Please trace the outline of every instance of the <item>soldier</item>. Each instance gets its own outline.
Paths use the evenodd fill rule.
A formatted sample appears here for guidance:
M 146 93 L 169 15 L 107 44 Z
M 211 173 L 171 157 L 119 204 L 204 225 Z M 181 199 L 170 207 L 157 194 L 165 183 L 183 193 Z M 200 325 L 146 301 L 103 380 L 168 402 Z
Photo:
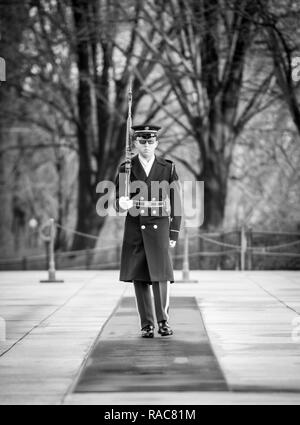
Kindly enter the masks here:
M 169 325 L 169 283 L 174 283 L 174 278 L 170 248 L 174 248 L 178 239 L 181 220 L 181 210 L 179 182 L 174 163 L 154 154 L 158 144 L 157 134 L 161 127 L 149 125 L 131 127 L 134 131 L 134 142 L 138 154 L 131 159 L 130 187 L 137 186 L 141 183 L 141 187 L 136 194 L 131 190 L 130 197 L 120 196 L 126 192 L 121 191 L 120 177 L 125 171 L 125 163 L 121 164 L 116 182 L 116 211 L 127 212 L 121 258 L 120 281 L 133 282 L 142 331 L 142 338 L 154 338 L 154 317 L 150 287 L 153 291 L 156 317 L 158 325 L 158 333 L 162 336 L 172 335 L 173 332 Z

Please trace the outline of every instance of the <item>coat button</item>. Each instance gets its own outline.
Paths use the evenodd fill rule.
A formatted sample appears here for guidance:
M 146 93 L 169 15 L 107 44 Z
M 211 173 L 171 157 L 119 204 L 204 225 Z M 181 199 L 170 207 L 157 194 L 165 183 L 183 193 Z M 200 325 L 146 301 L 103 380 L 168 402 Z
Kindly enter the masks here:
M 145 212 L 145 210 L 141 210 L 141 213 L 144 214 Z
M 153 225 L 153 228 L 156 229 L 159 227 L 157 225 Z
M 144 225 L 142 225 L 141 228 L 143 230 L 147 227 Z
M 143 201 L 144 199 L 144 197 L 141 197 L 140 200 Z
M 153 210 L 152 214 L 153 213 L 155 216 L 157 214 L 156 210 Z
M 153 196 L 152 201 L 156 201 L 156 198 L 154 197 Z

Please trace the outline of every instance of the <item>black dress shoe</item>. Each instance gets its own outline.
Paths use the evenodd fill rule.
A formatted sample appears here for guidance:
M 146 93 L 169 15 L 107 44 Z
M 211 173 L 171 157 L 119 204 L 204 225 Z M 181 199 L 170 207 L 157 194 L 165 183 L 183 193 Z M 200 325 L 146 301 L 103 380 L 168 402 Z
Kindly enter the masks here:
M 142 337 L 145 338 L 153 338 L 154 336 L 154 327 L 152 325 L 148 325 L 142 329 Z
M 163 322 L 159 322 L 158 325 L 159 326 L 158 333 L 162 336 L 168 336 L 173 335 L 173 331 L 172 330 L 167 322 L 168 321 L 161 321 Z

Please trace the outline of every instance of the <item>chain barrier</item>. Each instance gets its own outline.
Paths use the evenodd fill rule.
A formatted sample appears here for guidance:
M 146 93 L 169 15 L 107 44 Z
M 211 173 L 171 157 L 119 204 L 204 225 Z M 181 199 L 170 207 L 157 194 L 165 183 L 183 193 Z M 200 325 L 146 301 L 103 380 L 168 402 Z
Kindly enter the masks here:
M 262 247 L 249 247 L 246 249 L 250 250 L 261 249 L 267 250 L 265 249 L 278 249 L 287 247 L 292 246 L 296 246 L 294 245 L 300 244 L 300 240 L 296 241 L 284 244 L 268 246 L 266 247 L 262 246 Z
M 289 236 L 287 235 L 294 236 L 300 236 L 300 233 L 298 232 L 280 232 L 264 231 L 255 231 L 256 234 L 264 234 L 271 235 L 269 234 L 276 235 L 284 235 Z
M 93 265 L 93 270 L 100 270 L 104 267 L 117 267 L 119 266 L 119 262 L 113 262 L 109 263 L 101 263 L 101 266 Z M 84 265 L 80 266 L 76 266 L 63 268 L 65 269 L 63 270 L 85 270 L 86 268 L 86 266 Z
M 99 237 L 92 235 L 81 232 L 79 232 L 70 228 L 63 226 L 57 223 L 56 222 L 56 227 L 63 229 L 63 230 L 71 232 L 71 233 L 91 239 L 96 240 L 98 241 Z
M 223 247 L 230 248 L 225 251 L 219 251 L 215 252 L 209 251 L 200 251 L 188 254 L 192 258 L 198 256 L 221 256 L 235 254 L 241 251 L 248 252 L 255 255 L 282 256 L 300 257 L 300 254 L 294 253 L 271 252 L 271 250 L 284 248 L 294 246 L 300 244 L 300 240 L 295 241 L 282 244 L 266 246 L 247 246 L 232 244 L 212 239 L 212 237 L 218 237 L 233 233 L 239 233 L 240 229 L 235 229 L 224 231 L 217 233 L 198 233 L 194 235 L 189 235 L 188 238 L 189 241 L 196 238 L 200 238 L 204 241 Z M 92 255 L 95 253 L 120 249 L 121 241 L 113 238 L 112 242 L 117 242 L 117 244 L 107 246 L 98 248 L 94 248 L 77 251 L 71 251 L 57 252 L 55 255 L 57 259 L 61 259 L 65 257 L 72 256 L 80 257 L 85 256 L 89 253 Z M 59 223 L 55 222 L 55 227 L 59 228 L 65 231 L 87 238 L 98 241 L 100 237 L 77 231 L 65 226 L 60 225 Z M 285 235 L 300 236 L 300 233 L 261 231 L 252 232 L 252 235 L 259 234 Z M 0 259 L 0 265 L 6 265 L 23 262 L 25 257 L 14 259 L 6 258 Z M 49 224 L 45 224 L 38 230 L 33 232 L 39 232 L 41 237 L 44 241 L 49 241 L 49 236 L 43 232 Z M 27 261 L 41 260 L 46 258 L 46 254 L 42 255 L 37 255 L 26 258 Z M 101 266 L 111 267 L 120 264 L 118 262 L 101 264 Z M 184 257 L 184 254 L 183 254 L 173 256 L 174 259 L 179 259 Z M 85 266 L 79 266 L 80 268 Z
M 240 231 L 240 229 L 236 228 L 231 229 L 233 230 L 226 230 L 228 231 L 222 230 L 221 230 L 218 232 L 201 232 L 194 235 L 190 235 L 189 238 L 190 239 L 198 238 L 200 236 L 214 236 L 218 237 L 222 235 L 225 235 L 233 233 L 239 233 Z M 188 227 L 187 227 L 188 229 L 190 228 Z
M 235 245 L 222 242 L 218 241 L 215 240 L 204 236 L 202 234 L 198 234 L 197 236 L 202 239 L 208 242 L 215 243 L 216 245 L 223 246 L 230 248 L 234 248 L 238 250 L 242 248 L 241 247 L 240 245 Z
M 293 246 L 300 244 L 300 240 L 296 240 L 298 241 L 295 241 L 283 244 L 276 245 L 264 246 L 247 247 L 247 250 L 252 250 L 261 249 L 265 250 L 270 249 L 278 249 Z M 239 250 L 241 249 L 241 245 L 235 245 L 222 242 L 203 236 L 206 234 L 202 234 L 200 233 L 198 234 L 193 236 L 193 238 L 198 237 L 208 242 L 213 243 L 217 245 L 224 246 L 232 248 Z M 253 232 L 253 234 L 258 233 L 262 233 L 260 232 Z M 192 238 L 191 236 L 190 239 Z
M 199 256 L 221 256 L 225 255 L 234 254 L 236 253 L 236 250 L 228 250 L 226 251 L 218 251 L 214 252 L 210 251 L 200 251 L 193 253 L 189 254 L 189 258 L 191 258 Z M 178 254 L 173 256 L 174 259 L 179 259 L 184 257 L 184 254 Z
M 296 257 L 294 258 L 300 257 L 300 254 L 294 253 L 283 253 L 275 252 L 257 251 L 252 251 L 252 254 L 256 255 L 271 256 L 275 256 L 292 257 Z
M 59 252 L 55 254 L 59 257 L 66 257 L 74 255 L 78 256 L 82 256 L 86 255 L 87 251 L 91 253 L 98 252 L 104 252 L 108 250 L 117 249 L 121 246 L 119 245 L 110 245 L 112 246 L 108 246 L 101 248 L 92 248 L 84 250 L 73 251 L 69 251 Z

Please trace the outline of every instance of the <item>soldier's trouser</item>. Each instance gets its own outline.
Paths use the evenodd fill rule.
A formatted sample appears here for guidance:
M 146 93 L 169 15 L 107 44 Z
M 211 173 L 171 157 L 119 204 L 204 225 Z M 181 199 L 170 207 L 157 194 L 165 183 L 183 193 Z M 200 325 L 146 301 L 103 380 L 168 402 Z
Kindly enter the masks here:
M 153 308 L 150 285 L 149 283 L 138 281 L 134 281 L 134 285 L 137 303 L 137 306 L 140 318 L 141 324 L 141 329 L 148 325 L 154 325 L 155 322 Z M 169 321 L 169 286 L 170 284 L 166 281 L 162 282 L 152 282 L 152 287 L 154 298 L 155 311 L 157 322 L 165 320 Z

